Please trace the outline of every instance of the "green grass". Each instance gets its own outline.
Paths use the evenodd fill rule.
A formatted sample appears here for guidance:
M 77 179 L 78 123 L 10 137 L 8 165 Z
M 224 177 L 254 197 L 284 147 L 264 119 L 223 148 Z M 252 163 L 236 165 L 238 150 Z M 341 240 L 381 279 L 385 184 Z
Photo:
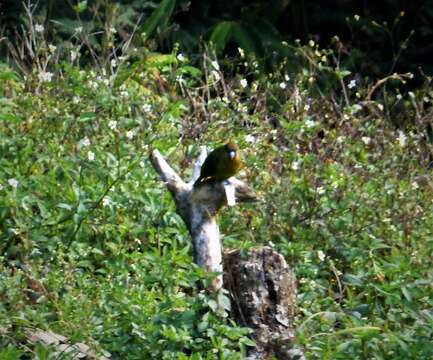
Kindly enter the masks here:
M 370 83 L 360 84 L 354 89 L 346 88 L 349 103 L 338 100 L 338 86 L 321 95 L 314 79 L 327 78 L 335 70 L 306 68 L 300 73 L 261 75 L 252 61 L 247 70 L 253 81 L 243 88 L 243 73 L 235 66 L 223 86 L 214 75 L 176 59 L 174 55 L 159 55 L 150 59 L 130 58 L 114 74 L 60 62 L 56 64 L 52 81 L 41 81 L 36 70 L 25 78 L 6 66 L 0 67 L 0 319 L 0 358 L 17 359 L 22 353 L 35 357 L 23 344 L 24 327 L 48 329 L 113 354 L 113 358 L 130 359 L 240 359 L 249 345 L 248 330 L 237 326 L 212 307 L 212 299 L 195 289 L 195 282 L 207 276 L 193 264 L 190 238 L 169 196 L 147 160 L 150 149 L 157 147 L 186 179 L 201 145 L 216 146 L 230 137 L 243 149 L 246 165 L 244 177 L 262 198 L 261 203 L 223 210 L 219 218 L 226 247 L 241 248 L 268 244 L 283 254 L 296 273 L 299 285 L 299 311 L 296 318 L 297 340 L 309 359 L 430 359 L 433 355 L 433 257 L 433 212 L 431 176 L 427 166 L 429 147 L 420 124 L 407 122 L 404 133 L 396 130 L 388 119 L 393 108 L 386 102 L 364 102 Z M 412 94 L 402 93 L 405 117 L 410 120 L 419 104 L 432 102 L 432 94 L 422 89 Z M 39 358 L 51 356 L 39 349 Z

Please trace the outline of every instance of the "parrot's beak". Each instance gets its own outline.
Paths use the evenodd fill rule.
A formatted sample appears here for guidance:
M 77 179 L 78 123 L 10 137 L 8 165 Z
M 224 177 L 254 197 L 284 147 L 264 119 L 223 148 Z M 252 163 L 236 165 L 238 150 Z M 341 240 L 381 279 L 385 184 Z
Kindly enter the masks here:
M 230 151 L 229 152 L 229 156 L 230 160 L 233 160 L 235 158 L 236 154 L 237 153 L 233 150 L 232 150 Z

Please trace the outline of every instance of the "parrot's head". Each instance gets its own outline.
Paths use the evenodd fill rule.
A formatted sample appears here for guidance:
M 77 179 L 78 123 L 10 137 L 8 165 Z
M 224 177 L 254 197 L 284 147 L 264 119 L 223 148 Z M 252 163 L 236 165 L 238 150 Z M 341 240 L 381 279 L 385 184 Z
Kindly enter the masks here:
M 226 148 L 227 154 L 230 160 L 233 161 L 237 156 L 238 150 L 237 146 L 233 143 L 232 142 L 228 142 L 225 146 Z

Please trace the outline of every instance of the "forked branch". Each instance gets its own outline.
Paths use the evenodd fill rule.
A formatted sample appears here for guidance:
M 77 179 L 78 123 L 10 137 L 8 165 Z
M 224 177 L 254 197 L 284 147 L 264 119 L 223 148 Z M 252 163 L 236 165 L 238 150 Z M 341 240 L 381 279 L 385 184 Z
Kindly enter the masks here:
M 224 205 L 233 204 L 233 199 L 230 199 L 230 189 L 234 188 L 234 192 L 237 202 L 246 202 L 253 201 L 257 198 L 244 181 L 233 178 L 220 182 L 205 183 L 198 187 L 192 186 L 200 173 L 200 168 L 206 157 L 206 149 L 202 148 L 201 153 L 193 169 L 193 176 L 191 182 L 185 182 L 172 168 L 163 157 L 158 150 L 153 150 L 150 155 L 150 161 L 172 195 L 176 205 L 177 211 L 184 221 L 192 237 L 194 248 L 194 257 L 196 264 L 204 268 L 210 273 L 215 272 L 219 273 L 212 286 L 216 291 L 222 287 L 222 248 L 219 229 L 216 220 L 216 214 Z

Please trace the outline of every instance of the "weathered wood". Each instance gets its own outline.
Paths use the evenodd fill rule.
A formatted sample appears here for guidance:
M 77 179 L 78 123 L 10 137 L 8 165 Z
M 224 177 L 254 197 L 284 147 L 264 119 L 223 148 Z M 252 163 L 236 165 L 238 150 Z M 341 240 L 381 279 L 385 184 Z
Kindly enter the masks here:
M 109 360 L 111 354 L 103 350 L 103 354 L 98 354 L 92 350 L 89 346 L 83 343 L 72 343 L 64 336 L 54 333 L 51 331 L 47 331 L 40 329 L 36 329 L 24 328 L 24 334 L 28 342 L 32 344 L 38 343 L 38 342 L 51 347 L 59 358 L 63 358 L 65 354 L 69 354 L 68 358 L 88 360 Z
M 150 161 L 172 195 L 176 205 L 177 211 L 185 223 L 192 237 L 194 246 L 194 257 L 196 264 L 205 268 L 209 273 L 214 272 L 222 274 L 223 270 L 222 263 L 222 245 L 220 239 L 219 227 L 216 222 L 216 216 L 221 207 L 227 204 L 227 200 L 225 186 L 234 186 L 235 190 L 235 195 L 238 202 L 246 202 L 255 200 L 255 195 L 243 181 L 233 178 L 228 179 L 224 182 L 216 182 L 206 183 L 198 187 L 193 186 L 194 182 L 198 177 L 200 173 L 200 168 L 206 157 L 206 149 L 203 147 L 198 160 L 194 166 L 192 180 L 188 183 L 182 180 L 178 174 L 174 171 L 162 156 L 158 150 L 153 150 L 150 155 Z M 222 287 L 222 275 L 218 275 L 215 279 L 213 286 L 216 291 Z
M 224 254 L 224 282 L 232 297 L 232 316 L 238 323 L 253 329 L 253 337 L 257 345 L 248 355 L 248 359 L 269 359 L 274 358 L 284 360 L 304 359 L 302 352 L 294 347 L 293 320 L 296 308 L 296 285 L 294 273 L 280 254 L 269 247 L 251 249 L 242 254 L 240 250 L 235 250 Z

